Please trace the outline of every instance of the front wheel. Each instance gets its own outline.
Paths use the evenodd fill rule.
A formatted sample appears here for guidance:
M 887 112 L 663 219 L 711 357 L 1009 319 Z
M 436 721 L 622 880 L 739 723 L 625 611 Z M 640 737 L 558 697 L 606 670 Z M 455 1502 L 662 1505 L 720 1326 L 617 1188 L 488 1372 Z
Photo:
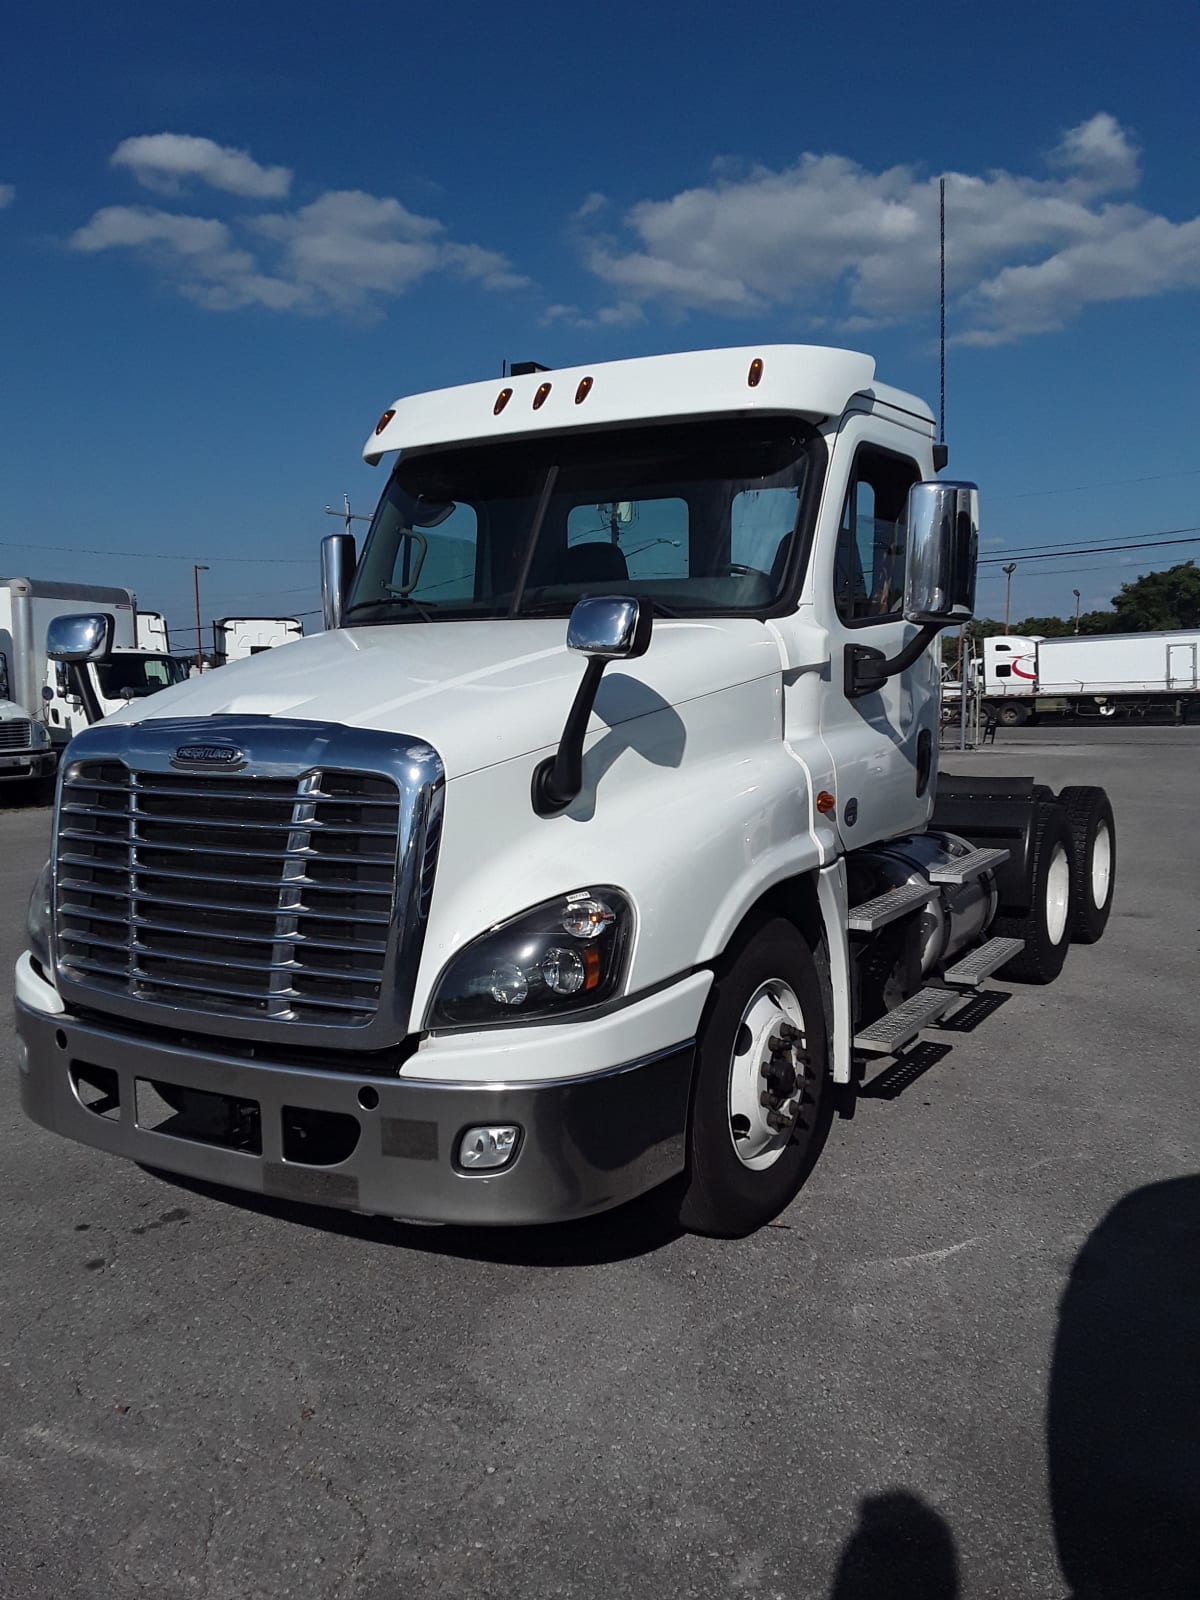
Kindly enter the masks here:
M 1000 704 L 997 714 L 998 720 L 1003 726 L 1010 727 L 1022 726 L 1030 720 L 1030 711 L 1028 707 L 1018 701 L 1007 701 Z
M 794 1198 L 820 1153 L 832 1114 L 823 982 L 816 954 L 796 928 L 784 919 L 771 919 L 738 946 L 717 975 L 698 1037 L 695 1088 L 690 1122 L 687 1178 L 679 1216 L 685 1228 L 723 1238 L 744 1236 L 770 1221 Z

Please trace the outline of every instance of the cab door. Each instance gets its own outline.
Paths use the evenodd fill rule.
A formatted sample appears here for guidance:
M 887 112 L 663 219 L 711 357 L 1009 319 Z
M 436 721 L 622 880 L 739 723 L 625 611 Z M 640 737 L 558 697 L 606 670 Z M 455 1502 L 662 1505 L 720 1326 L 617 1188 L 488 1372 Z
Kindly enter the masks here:
M 867 646 L 889 658 L 897 655 L 919 630 L 903 620 L 908 490 L 923 477 L 919 460 L 928 455 L 929 443 L 919 435 L 863 414 L 849 415 L 839 432 L 827 495 L 837 497 L 823 508 L 823 527 L 836 506 L 836 537 L 821 540 L 823 570 L 814 573 L 814 609 L 828 631 L 831 646 L 829 692 L 822 697 L 821 732 L 835 771 L 838 830 L 846 849 L 925 827 L 930 812 L 939 714 L 940 648 L 936 645 L 873 693 L 853 697 L 847 692 L 846 647 Z

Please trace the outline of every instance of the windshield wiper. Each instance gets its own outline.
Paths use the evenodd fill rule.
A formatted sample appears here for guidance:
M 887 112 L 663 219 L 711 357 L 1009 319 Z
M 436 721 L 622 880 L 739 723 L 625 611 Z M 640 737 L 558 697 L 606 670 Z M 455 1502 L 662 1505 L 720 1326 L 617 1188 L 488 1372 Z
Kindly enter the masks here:
M 432 621 L 432 609 L 436 607 L 436 603 L 426 603 L 418 600 L 411 595 L 394 594 L 380 599 L 359 601 L 348 608 L 343 615 L 347 617 L 364 610 L 397 606 L 410 606 L 417 610 L 424 621 Z

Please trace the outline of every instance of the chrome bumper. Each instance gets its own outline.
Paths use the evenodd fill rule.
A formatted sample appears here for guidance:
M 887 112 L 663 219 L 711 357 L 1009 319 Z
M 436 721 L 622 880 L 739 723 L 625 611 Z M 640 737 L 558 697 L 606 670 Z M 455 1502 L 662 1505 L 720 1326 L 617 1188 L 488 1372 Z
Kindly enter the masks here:
M 541 1083 L 455 1083 L 364 1077 L 185 1049 L 116 1031 L 70 1015 L 39 1012 L 17 1001 L 20 1091 L 24 1112 L 46 1129 L 144 1164 L 264 1195 L 380 1215 L 444 1223 L 505 1225 L 554 1222 L 591 1214 L 630 1200 L 682 1170 L 693 1057 L 692 1042 L 601 1073 Z M 138 1122 L 138 1080 L 205 1092 L 257 1107 L 258 1151 L 201 1141 L 177 1115 L 152 1128 Z M 285 1117 L 294 1128 L 296 1111 L 351 1118 L 359 1131 L 352 1151 L 333 1165 L 312 1165 L 285 1154 Z M 462 1172 L 454 1163 L 458 1141 L 468 1126 L 515 1122 L 522 1130 L 518 1152 L 508 1167 L 495 1172 Z M 76 1087 L 80 1067 L 99 1068 L 116 1087 L 116 1103 L 102 1113 L 85 1105 Z

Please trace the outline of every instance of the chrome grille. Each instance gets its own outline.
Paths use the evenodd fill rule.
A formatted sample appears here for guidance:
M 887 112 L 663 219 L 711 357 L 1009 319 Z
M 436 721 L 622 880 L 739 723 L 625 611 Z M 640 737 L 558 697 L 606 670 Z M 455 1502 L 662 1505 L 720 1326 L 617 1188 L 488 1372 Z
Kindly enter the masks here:
M 335 1027 L 369 1024 L 379 1009 L 396 907 L 402 794 L 390 775 L 321 768 L 293 777 L 136 770 L 119 760 L 72 761 L 64 773 L 56 845 L 56 957 L 60 975 L 95 992 L 177 1010 Z
M 20 718 L 0 722 L 0 750 L 25 750 L 30 748 L 32 743 L 32 723 L 27 719 Z

